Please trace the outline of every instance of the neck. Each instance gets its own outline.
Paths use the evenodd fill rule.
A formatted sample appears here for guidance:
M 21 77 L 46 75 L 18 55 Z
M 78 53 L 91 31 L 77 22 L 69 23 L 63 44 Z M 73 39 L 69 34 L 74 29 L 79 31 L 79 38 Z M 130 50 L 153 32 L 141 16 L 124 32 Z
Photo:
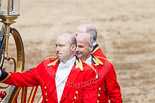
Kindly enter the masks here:
M 75 56 L 73 55 L 68 58 L 63 60 L 59 60 L 62 61 L 65 65 L 65 63 L 70 60 Z
M 86 61 L 90 56 L 89 54 L 87 57 L 83 58 L 81 58 L 82 61 Z

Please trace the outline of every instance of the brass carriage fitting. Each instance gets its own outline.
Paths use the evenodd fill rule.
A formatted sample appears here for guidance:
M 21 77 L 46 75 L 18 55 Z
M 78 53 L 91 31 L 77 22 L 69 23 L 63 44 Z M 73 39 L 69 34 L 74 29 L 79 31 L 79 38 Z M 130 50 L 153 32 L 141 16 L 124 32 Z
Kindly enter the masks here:
M 14 20 L 17 19 L 20 14 L 19 12 L 20 10 L 20 0 L 1 0 L 0 3 L 0 19 L 2 19 L 1 23 L 2 22 L 5 24 L 10 24 L 14 23 Z
M 13 60 L 14 64 L 14 72 L 21 72 L 24 68 L 24 49 L 22 40 L 19 33 L 16 29 L 12 28 L 10 30 L 10 25 L 14 23 L 15 23 L 15 19 L 17 19 L 20 14 L 19 12 L 20 10 L 20 0 L 0 0 L 0 18 L 2 23 L 4 23 L 5 27 L 5 35 L 4 37 L 5 41 L 5 45 L 4 43 L 5 47 L 4 54 L 2 54 L 2 57 L 6 59 L 7 60 Z M 8 51 L 9 39 L 10 33 L 12 34 L 15 41 L 17 52 L 17 61 L 13 58 L 8 57 Z M 2 86 L 0 85 L 1 90 L 2 88 L 4 89 L 9 87 L 9 85 Z
M 0 9 L 0 15 L 19 15 L 20 13 L 19 14 L 20 10 L 20 0 L 0 0 L 0 6 L 1 4 Z
M 20 0 L 0 0 L 0 19 L 2 19 L 1 23 L 2 22 L 3 22 L 5 26 L 6 30 L 5 28 L 5 42 L 6 40 L 5 45 L 6 45 L 5 49 L 5 52 L 4 57 L 8 57 L 8 47 L 9 39 L 10 29 L 10 25 L 13 23 L 15 23 L 15 19 L 17 19 L 20 14 L 19 12 L 20 10 Z

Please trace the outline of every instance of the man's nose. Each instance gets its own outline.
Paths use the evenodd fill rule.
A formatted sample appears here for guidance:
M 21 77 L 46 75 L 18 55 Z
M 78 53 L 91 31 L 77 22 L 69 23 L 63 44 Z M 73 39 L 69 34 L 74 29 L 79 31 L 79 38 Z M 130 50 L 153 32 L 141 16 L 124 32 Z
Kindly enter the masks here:
M 74 34 L 75 38 L 77 36 L 77 32 L 75 32 Z
M 76 52 L 80 51 L 79 50 L 78 45 L 76 48 Z
M 57 51 L 59 51 L 59 47 L 57 45 L 56 50 Z

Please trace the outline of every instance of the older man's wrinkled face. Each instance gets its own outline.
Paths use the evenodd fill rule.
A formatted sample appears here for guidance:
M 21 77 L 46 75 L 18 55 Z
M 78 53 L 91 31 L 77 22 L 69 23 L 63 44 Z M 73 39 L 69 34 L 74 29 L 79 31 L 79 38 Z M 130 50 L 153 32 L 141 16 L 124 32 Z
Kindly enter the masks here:
M 66 62 L 70 57 L 72 53 L 71 45 L 69 40 L 67 38 L 61 37 L 62 38 L 59 37 L 56 42 L 56 54 L 58 59 L 64 62 Z
M 88 39 L 84 38 L 81 38 L 77 36 L 77 42 L 76 55 L 83 61 L 85 61 L 90 55 L 92 48 L 88 43 Z

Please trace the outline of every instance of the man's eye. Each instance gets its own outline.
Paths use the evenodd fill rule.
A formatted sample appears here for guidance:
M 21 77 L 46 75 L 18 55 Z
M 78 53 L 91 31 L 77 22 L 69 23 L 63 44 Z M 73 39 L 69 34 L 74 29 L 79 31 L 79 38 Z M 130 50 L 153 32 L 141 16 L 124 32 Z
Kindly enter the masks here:
M 64 45 L 59 45 L 60 47 L 64 47 Z
M 78 46 L 79 48 L 83 48 L 83 46 Z

